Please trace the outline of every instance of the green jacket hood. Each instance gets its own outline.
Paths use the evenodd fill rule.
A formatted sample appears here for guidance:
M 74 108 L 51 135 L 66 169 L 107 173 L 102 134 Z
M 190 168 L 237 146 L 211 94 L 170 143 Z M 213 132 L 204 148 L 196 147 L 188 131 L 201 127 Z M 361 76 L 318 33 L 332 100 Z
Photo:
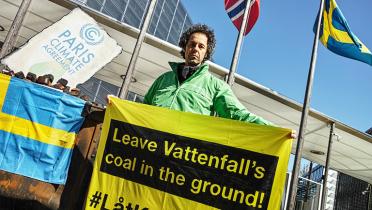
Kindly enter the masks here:
M 194 76 L 207 72 L 209 69 L 209 65 L 206 63 L 202 63 L 198 68 L 194 74 L 196 75 Z M 172 71 L 177 75 L 178 67 L 183 64 L 186 64 L 183 62 L 168 62 L 170 67 L 171 67 Z

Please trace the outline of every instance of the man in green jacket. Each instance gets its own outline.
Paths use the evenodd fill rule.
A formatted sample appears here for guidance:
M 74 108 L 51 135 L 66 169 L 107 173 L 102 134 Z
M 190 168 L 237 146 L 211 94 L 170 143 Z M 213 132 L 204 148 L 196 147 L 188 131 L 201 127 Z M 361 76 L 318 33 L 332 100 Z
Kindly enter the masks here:
M 215 112 L 220 117 L 248 122 L 265 125 L 272 125 L 270 122 L 249 112 L 239 101 L 234 94 L 228 84 L 210 74 L 208 70 L 209 66 L 205 61 L 211 58 L 214 50 L 216 41 L 213 30 L 205 25 L 194 25 L 182 34 L 179 45 L 182 49 L 181 54 L 186 61 L 183 63 L 170 63 L 171 71 L 165 73 L 158 78 L 156 80 L 150 88 L 144 98 L 144 103 L 146 104 L 169 108 L 176 110 L 213 116 Z

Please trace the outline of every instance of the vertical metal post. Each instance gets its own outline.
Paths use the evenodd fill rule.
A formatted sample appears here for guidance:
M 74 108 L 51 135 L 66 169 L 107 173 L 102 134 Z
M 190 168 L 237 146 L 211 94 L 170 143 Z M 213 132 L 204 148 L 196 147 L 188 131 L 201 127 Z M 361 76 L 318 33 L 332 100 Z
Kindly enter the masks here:
M 245 10 L 244 11 L 243 18 L 239 33 L 236 43 L 232 61 L 231 64 L 229 73 L 228 77 L 227 82 L 231 87 L 234 82 L 234 79 L 237 66 L 243 39 L 245 30 L 246 29 L 249 17 L 250 9 L 250 5 L 252 0 L 246 0 Z
M 326 199 L 327 195 L 327 190 L 328 192 L 327 186 L 328 178 L 329 164 L 331 153 L 332 146 L 334 133 L 335 124 L 336 123 L 332 122 L 330 124 L 330 130 L 328 147 L 327 152 L 325 168 L 324 170 L 323 185 L 322 199 L 321 206 L 321 210 L 324 210 L 325 208 Z
M 31 2 L 31 0 L 23 0 L 20 6 L 9 30 L 6 37 L 1 50 L 0 53 L 0 59 L 1 59 L 11 52 L 13 50 L 15 43 L 17 39 L 17 36 L 21 27 Z
M 150 21 L 152 14 L 153 14 L 156 3 L 157 0 L 151 0 L 151 2 L 147 10 L 145 19 L 141 28 L 138 39 L 137 39 L 135 47 L 129 63 L 128 68 L 125 75 L 125 79 L 124 79 L 119 93 L 119 97 L 124 100 L 128 92 L 130 83 L 134 72 L 135 67 L 139 54 L 140 50 L 146 34 Z
M 310 182 L 307 182 L 305 196 L 303 206 L 308 200 L 309 193 L 310 187 Z M 308 175 L 307 177 L 310 181 L 311 179 L 313 165 L 313 162 L 311 161 L 310 162 L 309 169 L 308 171 Z
M 145 13 L 146 14 L 148 13 L 145 12 L 144 10 L 144 12 L 141 17 L 141 20 L 139 26 L 141 26 L 144 20 Z M 145 10 L 146 10 L 146 7 L 147 9 L 149 5 L 149 1 L 147 1 L 145 6 Z M 150 18 L 149 22 L 150 24 L 153 15 L 151 15 Z M 156 5 L 155 3 L 154 7 L 154 9 Z M 147 30 L 146 31 L 147 33 Z
M 288 173 L 288 177 L 287 184 L 285 191 L 285 195 L 284 208 L 282 209 L 287 209 L 288 202 L 289 188 L 290 190 L 291 176 L 292 178 L 291 173 L 286 172 Z
M 318 206 L 318 210 L 321 210 L 322 197 L 322 193 L 324 188 L 323 189 L 323 185 L 321 182 L 320 186 L 320 190 L 319 197 L 318 205 L 316 206 Z
M 367 210 L 371 210 L 372 208 L 371 209 L 372 203 L 371 205 L 372 195 L 371 191 L 372 193 L 372 188 L 371 184 L 368 184 L 368 193 L 367 206 Z
M 95 95 L 93 99 L 93 102 L 95 102 L 97 98 L 99 91 L 101 87 L 102 80 L 100 80 L 98 84 L 98 85 Z
M 306 128 L 307 121 L 309 110 L 309 106 L 312 90 L 313 79 L 315 70 L 317 56 L 317 52 L 319 39 L 319 35 L 322 18 L 322 16 L 324 5 L 324 0 L 320 0 L 320 6 L 318 16 L 318 20 L 316 32 L 314 38 L 312 54 L 308 76 L 306 90 L 305 95 L 300 124 L 298 140 L 297 144 L 295 157 L 294 164 L 292 172 L 292 177 L 291 181 L 289 201 L 288 210 L 294 210 L 298 184 L 298 178 L 301 160 L 302 156 L 302 152 L 304 140 L 304 132 Z
M 133 101 L 135 102 L 137 98 L 137 94 L 135 92 L 134 94 Z

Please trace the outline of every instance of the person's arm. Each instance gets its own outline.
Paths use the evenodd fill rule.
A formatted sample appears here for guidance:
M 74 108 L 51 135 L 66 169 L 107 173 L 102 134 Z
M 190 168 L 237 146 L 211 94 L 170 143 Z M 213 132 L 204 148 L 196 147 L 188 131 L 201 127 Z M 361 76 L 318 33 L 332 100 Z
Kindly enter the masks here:
M 264 125 L 272 125 L 274 124 L 254 114 L 249 112 L 240 102 L 234 94 L 230 87 L 224 84 L 219 86 L 218 89 L 217 93 L 214 97 L 214 99 L 213 103 L 214 109 L 220 117 L 237 120 Z
M 160 77 L 156 79 L 147 92 L 144 97 L 144 99 L 143 103 L 145 104 L 152 105 L 153 98 L 155 93 L 158 88 L 158 84 L 160 79 L 161 79 L 162 76 L 160 76 Z

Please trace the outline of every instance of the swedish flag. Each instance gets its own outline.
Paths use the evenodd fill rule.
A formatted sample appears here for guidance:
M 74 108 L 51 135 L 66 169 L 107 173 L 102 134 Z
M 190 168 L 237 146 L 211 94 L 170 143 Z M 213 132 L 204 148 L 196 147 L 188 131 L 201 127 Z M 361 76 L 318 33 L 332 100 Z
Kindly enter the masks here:
M 43 181 L 58 184 L 64 184 L 67 178 L 67 174 L 75 141 L 76 135 L 80 128 L 84 119 L 81 115 L 85 102 L 78 98 L 63 93 L 56 90 L 23 80 L 5 75 L 0 74 L 0 170 L 11 172 Z
M 370 65 L 372 65 L 372 54 L 369 50 L 351 31 L 346 20 L 341 11 L 336 4 L 335 0 L 325 0 L 325 7 L 323 13 L 323 17 L 321 25 L 320 35 L 320 39 L 324 46 L 333 52 L 339 55 L 353 59 L 361 61 Z

